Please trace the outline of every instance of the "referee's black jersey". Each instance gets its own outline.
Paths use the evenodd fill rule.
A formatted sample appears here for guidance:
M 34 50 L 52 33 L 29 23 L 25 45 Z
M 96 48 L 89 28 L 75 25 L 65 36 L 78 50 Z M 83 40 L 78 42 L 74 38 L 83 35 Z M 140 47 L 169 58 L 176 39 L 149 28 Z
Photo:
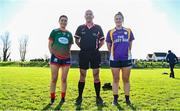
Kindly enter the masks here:
M 80 39 L 80 49 L 83 50 L 92 50 L 99 49 L 99 42 L 102 40 L 104 40 L 104 35 L 102 29 L 99 25 L 95 24 L 90 28 L 89 29 L 85 23 L 84 25 L 80 25 L 77 29 L 74 37 L 77 39 Z

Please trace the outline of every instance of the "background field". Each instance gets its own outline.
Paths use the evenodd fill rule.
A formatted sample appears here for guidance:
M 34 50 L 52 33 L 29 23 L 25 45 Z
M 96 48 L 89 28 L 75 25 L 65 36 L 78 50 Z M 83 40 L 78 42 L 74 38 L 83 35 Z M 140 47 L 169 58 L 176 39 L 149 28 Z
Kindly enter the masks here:
M 57 88 L 57 99 L 55 104 L 52 108 L 48 106 L 49 100 L 49 94 L 50 72 L 50 68 L 30 67 L 0 67 L 0 109 L 3 110 L 23 110 L 27 109 L 36 110 L 50 109 L 73 110 L 77 109 L 88 110 L 118 110 L 116 109 L 125 110 L 137 110 L 141 109 L 146 110 L 146 109 L 151 110 L 157 110 L 166 109 L 170 110 L 174 109 L 176 110 L 180 110 L 180 69 L 175 69 L 176 77 L 177 78 L 173 79 L 169 78 L 169 75 L 161 74 L 164 72 L 169 72 L 169 69 L 133 69 L 131 75 L 131 94 L 132 106 L 127 106 L 124 102 L 124 96 L 122 84 L 122 81 L 120 82 L 121 86 L 119 93 L 120 95 L 119 100 L 120 106 L 112 106 L 111 103 L 113 98 L 112 91 L 101 91 L 101 95 L 105 102 L 105 106 L 101 107 L 97 107 L 95 103 L 95 93 L 93 83 L 92 73 L 90 69 L 87 75 L 86 84 L 83 97 L 84 97 L 83 101 L 81 106 L 74 105 L 77 94 L 77 85 L 79 77 L 79 72 L 77 68 L 71 68 L 68 77 L 68 87 L 66 101 L 61 107 L 58 104 L 60 100 L 60 81 L 58 81 Z M 102 83 L 103 84 L 107 82 L 112 82 L 112 77 L 110 69 L 102 69 L 100 74 Z

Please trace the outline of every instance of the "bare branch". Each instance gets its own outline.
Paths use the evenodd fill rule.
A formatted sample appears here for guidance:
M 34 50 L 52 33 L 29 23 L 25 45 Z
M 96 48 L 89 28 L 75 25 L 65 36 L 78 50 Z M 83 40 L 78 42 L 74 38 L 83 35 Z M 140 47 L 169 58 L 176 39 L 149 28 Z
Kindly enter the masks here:
M 29 36 L 25 35 L 19 39 L 19 49 L 21 61 L 25 61 L 26 52 L 27 52 L 28 41 L 28 37 Z
M 11 43 L 10 39 L 9 32 L 5 32 L 3 36 L 2 34 L 0 37 L 2 42 L 3 48 L 3 61 L 7 61 L 10 55 L 10 51 Z

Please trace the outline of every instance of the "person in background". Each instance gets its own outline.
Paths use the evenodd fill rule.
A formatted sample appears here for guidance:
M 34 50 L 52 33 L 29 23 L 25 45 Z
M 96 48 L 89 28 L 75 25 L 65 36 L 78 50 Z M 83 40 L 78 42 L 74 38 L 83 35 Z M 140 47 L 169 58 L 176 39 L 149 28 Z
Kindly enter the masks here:
M 170 74 L 170 78 L 175 78 L 174 72 L 174 68 L 175 64 L 179 63 L 178 62 L 178 59 L 176 55 L 170 50 L 169 49 L 167 56 L 166 55 L 166 60 L 169 64 L 170 70 L 171 71 Z

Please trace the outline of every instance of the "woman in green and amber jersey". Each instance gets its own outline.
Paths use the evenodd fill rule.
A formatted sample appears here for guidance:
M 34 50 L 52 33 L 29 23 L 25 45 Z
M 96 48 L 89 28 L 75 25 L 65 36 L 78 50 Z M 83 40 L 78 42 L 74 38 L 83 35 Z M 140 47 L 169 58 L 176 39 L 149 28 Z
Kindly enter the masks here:
M 61 68 L 61 73 L 62 71 L 61 78 L 61 100 L 60 102 L 61 104 L 65 102 L 65 98 L 67 85 L 67 77 L 69 69 L 71 64 L 70 57 L 70 50 L 71 46 L 73 43 L 73 38 L 71 32 L 67 31 L 66 29 L 68 18 L 66 15 L 62 15 L 61 17 L 60 15 L 59 22 L 60 28 L 55 29 L 50 33 L 49 40 L 49 45 L 48 45 L 50 53 L 51 53 L 50 65 L 51 69 L 51 75 L 52 75 L 50 87 L 50 92 L 51 98 L 50 105 L 52 105 L 53 104 L 55 100 L 55 96 L 56 84 L 57 82 L 59 69 Z

